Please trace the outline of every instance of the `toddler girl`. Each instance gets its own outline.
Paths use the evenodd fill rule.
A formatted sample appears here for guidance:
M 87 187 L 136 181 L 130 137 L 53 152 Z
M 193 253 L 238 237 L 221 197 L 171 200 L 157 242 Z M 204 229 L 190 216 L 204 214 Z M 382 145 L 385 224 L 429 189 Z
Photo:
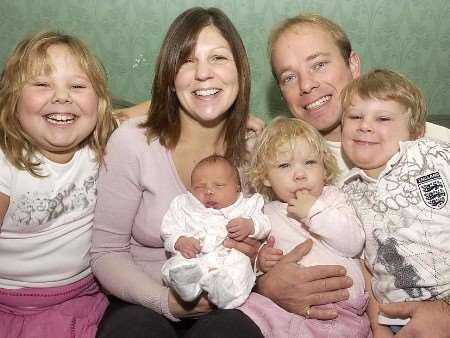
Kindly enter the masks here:
M 165 283 L 172 287 L 184 301 L 193 301 L 205 290 L 208 294 L 208 299 L 220 308 L 228 309 L 237 307 L 245 301 L 252 290 L 255 280 L 255 275 L 249 258 L 238 250 L 225 248 L 222 242 L 228 237 L 240 242 L 248 237 L 265 240 L 270 230 L 269 221 L 262 211 L 264 203 L 263 197 L 258 193 L 246 198 L 242 193 L 238 170 L 229 160 L 219 155 L 213 155 L 203 159 L 194 167 L 191 177 L 191 192 L 176 196 L 162 221 L 161 232 L 166 251 L 176 254 L 162 266 L 162 273 Z
M 96 194 L 96 178 L 106 141 L 115 126 L 103 68 L 83 43 L 75 37 L 51 32 L 37 33 L 20 42 L 7 60 L 0 82 L 0 319 L 0 337 L 94 337 L 97 325 L 107 305 L 107 301 L 94 280 L 89 265 L 89 252 Z
M 272 226 L 271 235 L 275 240 L 275 248 L 262 249 L 259 255 L 257 264 L 262 272 L 266 272 L 274 266 L 284 252 L 288 252 L 307 239 L 311 239 L 313 243 L 312 250 L 298 263 L 306 266 L 334 264 L 344 266 L 348 274 L 353 280 L 353 286 L 349 289 L 350 300 L 321 306 L 336 309 L 338 313 L 337 319 L 325 321 L 308 318 L 311 310 L 310 306 L 305 307 L 303 317 L 286 311 L 264 296 L 253 293 L 241 309 L 257 323 L 265 337 L 367 337 L 371 334 L 368 319 L 365 313 L 368 297 L 364 290 L 364 281 L 358 257 L 362 250 L 364 242 L 364 233 L 353 209 L 346 202 L 345 196 L 335 187 L 330 185 L 338 173 L 336 161 L 323 139 L 314 128 L 301 120 L 281 117 L 274 120 L 262 133 L 257 141 L 249 172 L 250 180 L 258 192 L 266 196 L 270 201 L 264 208 L 264 212 L 270 219 Z

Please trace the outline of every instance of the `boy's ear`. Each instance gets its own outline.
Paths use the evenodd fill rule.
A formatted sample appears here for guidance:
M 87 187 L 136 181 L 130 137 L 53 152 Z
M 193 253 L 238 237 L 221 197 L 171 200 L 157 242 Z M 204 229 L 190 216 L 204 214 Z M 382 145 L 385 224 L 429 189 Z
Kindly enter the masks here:
M 414 140 L 424 137 L 425 133 L 425 127 L 420 127 L 422 128 L 418 128 L 415 132 L 413 136 L 413 138 Z

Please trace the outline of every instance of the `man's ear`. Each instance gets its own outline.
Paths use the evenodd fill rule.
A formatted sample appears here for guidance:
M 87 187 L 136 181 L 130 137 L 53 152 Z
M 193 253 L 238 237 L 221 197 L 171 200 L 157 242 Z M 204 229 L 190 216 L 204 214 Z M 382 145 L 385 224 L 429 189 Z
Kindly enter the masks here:
M 359 77 L 361 73 L 361 64 L 359 56 L 355 51 L 351 51 L 348 62 L 350 70 L 354 79 Z

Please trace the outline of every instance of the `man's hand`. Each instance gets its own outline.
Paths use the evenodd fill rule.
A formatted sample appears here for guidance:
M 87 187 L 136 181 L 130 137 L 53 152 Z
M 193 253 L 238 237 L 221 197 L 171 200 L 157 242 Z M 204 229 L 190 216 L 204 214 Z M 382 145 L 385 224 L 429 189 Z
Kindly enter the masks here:
M 180 236 L 182 237 L 179 237 L 175 244 L 175 249 L 181 253 L 183 257 L 190 259 L 195 257 L 200 253 L 201 249 L 200 241 L 193 237 Z
M 442 301 L 419 301 L 417 302 L 409 302 L 385 304 L 380 304 L 380 311 L 382 311 L 385 316 L 396 318 L 410 318 L 410 321 L 394 336 L 397 338 L 450 338 L 450 306 Z
M 254 234 L 255 229 L 253 220 L 248 218 L 238 217 L 240 218 L 235 218 L 230 221 L 226 226 L 226 228 L 228 232 L 228 237 L 235 240 L 240 241 L 244 240 L 247 237 L 252 234 Z
M 272 300 L 287 311 L 304 316 L 306 311 L 307 307 L 311 307 L 309 314 L 310 318 L 320 319 L 324 320 L 337 318 L 337 314 L 336 310 L 328 309 L 321 309 L 313 306 L 337 302 L 348 299 L 349 295 L 347 288 L 351 286 L 352 282 L 350 278 L 345 276 L 346 272 L 342 266 L 322 265 L 323 266 L 302 267 L 297 264 L 310 250 L 312 246 L 312 241 L 308 240 L 299 245 L 286 255 L 271 270 L 257 279 L 257 291 Z
M 252 115 L 250 115 L 247 121 L 246 126 L 247 131 L 246 134 L 246 148 L 248 152 L 252 152 L 257 136 L 261 133 L 265 126 L 265 122 L 262 120 Z
M 150 106 L 150 101 L 144 101 L 134 106 L 113 111 L 113 115 L 119 123 L 120 124 L 132 117 L 139 116 L 143 116 L 147 114 Z

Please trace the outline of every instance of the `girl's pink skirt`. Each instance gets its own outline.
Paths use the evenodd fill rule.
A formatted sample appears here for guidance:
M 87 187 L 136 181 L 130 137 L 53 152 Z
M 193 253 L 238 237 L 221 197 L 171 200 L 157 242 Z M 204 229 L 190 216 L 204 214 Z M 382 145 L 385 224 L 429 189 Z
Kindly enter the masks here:
M 371 338 L 372 334 L 370 329 L 370 325 L 367 314 L 365 313 L 368 303 L 368 295 L 364 294 L 352 300 L 321 306 L 323 308 L 332 308 L 336 309 L 338 313 L 338 317 L 333 320 L 327 320 L 305 319 L 304 317 L 287 312 L 269 299 L 257 293 L 252 293 L 247 300 L 242 306 L 238 308 L 251 318 L 259 327 L 265 338 L 328 338 L 332 337 L 347 338 Z
M 97 330 L 97 326 L 108 304 L 107 298 L 100 290 L 93 276 L 89 275 L 81 280 L 63 287 L 41 288 L 0 289 L 0 338 L 83 338 L 94 338 Z

